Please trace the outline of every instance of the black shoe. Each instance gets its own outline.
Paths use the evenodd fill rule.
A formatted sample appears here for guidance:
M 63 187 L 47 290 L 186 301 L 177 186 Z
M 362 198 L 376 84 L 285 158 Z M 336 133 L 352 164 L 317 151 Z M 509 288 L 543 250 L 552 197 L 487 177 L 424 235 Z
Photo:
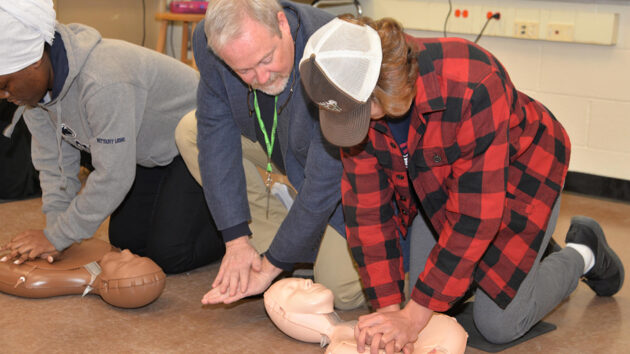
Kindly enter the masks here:
M 609 246 L 606 241 L 604 233 L 600 226 L 594 219 L 583 216 L 576 216 L 571 219 L 571 225 L 567 234 L 566 242 L 576 243 L 585 245 L 591 249 L 595 256 L 595 264 L 591 270 L 583 276 L 582 280 L 600 296 L 612 296 L 620 290 L 623 284 L 624 278 L 624 268 L 622 263 L 618 256 Z

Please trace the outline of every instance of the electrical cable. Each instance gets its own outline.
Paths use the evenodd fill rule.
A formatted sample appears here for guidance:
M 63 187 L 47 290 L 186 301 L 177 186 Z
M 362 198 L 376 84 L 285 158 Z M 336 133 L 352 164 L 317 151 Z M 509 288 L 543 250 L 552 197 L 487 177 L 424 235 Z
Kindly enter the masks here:
M 443 37 L 447 38 L 447 34 L 446 30 L 448 21 L 450 16 L 452 12 L 452 4 L 451 0 L 448 0 L 449 6 L 449 10 L 446 16 L 444 23 L 443 33 Z
M 494 13 L 490 16 L 487 19 L 484 25 L 474 41 L 474 43 L 477 43 L 482 36 L 487 26 L 492 19 L 496 19 L 499 20 L 500 18 L 500 14 L 501 13 L 498 12 Z

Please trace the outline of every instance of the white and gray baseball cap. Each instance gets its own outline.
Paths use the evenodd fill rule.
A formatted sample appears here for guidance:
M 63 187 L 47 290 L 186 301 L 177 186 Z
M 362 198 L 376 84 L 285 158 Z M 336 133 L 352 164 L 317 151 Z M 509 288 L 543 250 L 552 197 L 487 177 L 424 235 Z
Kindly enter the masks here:
M 314 32 L 307 43 L 299 67 L 302 82 L 308 95 L 319 107 L 319 118 L 322 131 L 326 139 L 333 144 L 344 147 L 357 145 L 365 139 L 369 128 L 371 107 L 370 98 L 379 77 L 382 58 L 381 42 L 378 33 L 372 28 L 366 25 L 358 25 L 336 18 Z

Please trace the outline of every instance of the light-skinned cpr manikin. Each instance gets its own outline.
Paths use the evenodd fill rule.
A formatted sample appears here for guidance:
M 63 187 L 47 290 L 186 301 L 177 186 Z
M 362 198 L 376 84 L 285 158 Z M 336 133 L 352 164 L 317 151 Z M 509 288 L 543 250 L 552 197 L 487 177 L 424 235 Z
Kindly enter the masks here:
M 21 264 L 15 264 L 11 262 L 0 262 L 0 292 L 31 298 L 42 298 L 63 295 L 92 293 L 100 295 L 104 301 L 115 306 L 125 308 L 135 308 L 147 305 L 159 297 L 164 287 L 166 276 L 160 267 L 148 258 L 135 255 L 128 250 L 114 251 L 109 243 L 96 239 L 88 239 L 63 251 L 53 264 L 41 259 L 27 261 Z
M 326 353 L 342 354 L 349 353 L 358 353 L 354 336 L 354 326 L 357 321 L 342 321 L 333 309 L 333 293 L 321 284 L 314 283 L 310 280 L 298 278 L 286 278 L 275 283 L 264 294 L 265 307 L 269 316 L 277 327 L 286 334 L 295 339 L 306 342 L 319 343 L 323 346 L 328 345 Z M 414 344 L 413 354 L 424 353 L 440 353 L 459 354 L 464 353 L 468 335 L 453 317 L 435 314 L 425 328 L 420 332 L 417 340 Z

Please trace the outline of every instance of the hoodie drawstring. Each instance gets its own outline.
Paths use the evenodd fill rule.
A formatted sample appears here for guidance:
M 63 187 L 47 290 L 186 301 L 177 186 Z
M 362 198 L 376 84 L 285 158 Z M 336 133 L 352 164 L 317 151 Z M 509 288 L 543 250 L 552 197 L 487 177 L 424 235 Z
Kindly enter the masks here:
M 67 178 L 64 173 L 62 150 L 62 135 L 61 112 L 61 108 L 59 102 L 56 106 L 56 133 L 58 152 L 58 165 L 60 170 L 61 178 L 61 183 L 60 190 L 66 190 L 67 186 Z
M 22 116 L 26 108 L 27 107 L 23 105 L 18 107 L 14 113 L 13 118 L 12 116 L 11 124 L 8 125 L 3 132 L 3 135 L 8 138 L 10 138 L 13 132 L 15 127 Z

